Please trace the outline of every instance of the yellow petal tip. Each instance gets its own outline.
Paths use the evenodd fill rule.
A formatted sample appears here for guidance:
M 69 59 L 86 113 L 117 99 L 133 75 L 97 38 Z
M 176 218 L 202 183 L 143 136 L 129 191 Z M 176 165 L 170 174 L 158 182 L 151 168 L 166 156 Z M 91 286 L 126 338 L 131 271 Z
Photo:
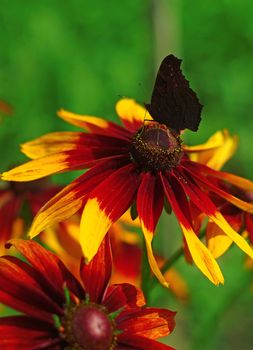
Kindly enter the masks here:
M 80 241 L 83 253 L 88 262 L 92 260 L 96 253 L 102 241 L 109 229 L 113 222 L 111 221 L 110 217 L 106 214 L 104 210 L 100 208 L 100 204 L 97 198 L 93 198 L 88 200 L 84 209 L 81 220 L 80 229 Z

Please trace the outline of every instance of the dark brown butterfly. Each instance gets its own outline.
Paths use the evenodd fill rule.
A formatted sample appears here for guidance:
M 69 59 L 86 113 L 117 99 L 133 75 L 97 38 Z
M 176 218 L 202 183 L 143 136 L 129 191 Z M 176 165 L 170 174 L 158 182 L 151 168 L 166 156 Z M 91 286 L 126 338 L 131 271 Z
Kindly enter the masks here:
M 158 71 L 151 99 L 151 103 L 145 106 L 154 120 L 165 125 L 174 130 L 179 131 L 187 128 L 193 131 L 197 131 L 201 118 L 201 113 L 202 107 L 195 92 L 190 88 L 189 83 L 184 76 L 180 68 L 182 60 L 178 59 L 173 55 L 168 55 L 163 60 Z

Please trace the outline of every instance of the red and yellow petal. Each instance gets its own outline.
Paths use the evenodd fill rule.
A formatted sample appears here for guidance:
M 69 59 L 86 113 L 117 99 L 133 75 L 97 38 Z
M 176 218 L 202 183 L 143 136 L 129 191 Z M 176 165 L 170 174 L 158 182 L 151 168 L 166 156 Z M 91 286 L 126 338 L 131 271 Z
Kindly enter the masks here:
M 148 120 L 153 120 L 153 119 L 147 110 L 132 99 L 125 98 L 120 100 L 119 100 L 116 105 L 116 111 L 126 128 L 132 132 L 136 132 L 143 124 L 145 119 Z
M 192 170 L 187 167 L 184 167 L 185 171 L 191 175 L 194 179 L 200 181 L 203 187 L 215 193 L 219 196 L 232 204 L 238 208 L 242 210 L 246 211 L 250 213 L 253 213 L 253 203 L 248 202 L 244 201 L 225 191 L 214 184 L 198 172 L 197 173 L 196 169 Z
M 139 175 L 134 164 L 130 163 L 122 167 L 113 173 L 108 177 L 93 191 L 89 194 L 89 198 L 86 204 L 82 215 L 80 229 L 80 241 L 84 255 L 89 262 L 97 252 L 98 248 L 113 222 L 117 221 L 131 205 L 135 198 L 137 189 L 139 185 Z
M 107 157 L 118 154 L 128 153 L 129 146 L 129 142 L 116 137 L 114 137 L 103 135 L 90 134 L 82 132 L 57 132 L 53 133 L 47 134 L 34 140 L 21 145 L 21 151 L 31 158 L 35 159 L 51 155 L 55 153 L 60 153 L 63 151 L 76 151 L 80 153 L 83 160 L 87 161 L 94 159 L 100 159 L 104 157 Z
M 166 287 L 168 287 L 168 282 L 166 281 L 159 268 L 156 260 L 153 254 L 152 246 L 152 242 L 156 225 L 161 214 L 163 207 L 164 200 L 164 196 L 161 184 L 160 179 L 148 172 L 143 174 L 140 186 L 138 191 L 137 198 L 137 209 L 141 224 L 146 244 L 147 253 L 150 266 L 153 272 L 160 282 Z
M 128 141 L 131 136 L 128 130 L 114 123 L 98 117 L 84 115 L 76 114 L 62 109 L 57 113 L 60 118 L 74 125 L 82 128 L 86 130 L 95 134 L 104 135 L 108 135 L 117 137 Z
M 81 208 L 88 193 L 94 189 L 101 182 L 118 168 L 120 167 L 128 161 L 124 158 L 115 158 L 114 160 L 103 162 L 98 164 L 67 186 L 44 205 L 35 217 L 30 230 L 29 235 L 32 238 L 37 235 L 45 229 L 56 223 L 66 220 L 77 212 Z
M 85 290 L 88 294 L 91 302 L 101 303 L 104 294 L 110 280 L 111 275 L 112 271 L 112 262 L 111 249 L 109 235 L 107 234 L 100 246 L 97 253 L 91 261 L 87 265 L 83 260 L 80 269 L 80 275 L 82 279 Z
M 187 199 L 181 187 L 177 181 L 171 177 L 170 182 L 163 176 L 161 176 L 164 188 L 165 193 L 169 201 L 182 229 L 183 233 L 191 255 L 193 260 L 196 265 L 208 279 L 216 285 L 220 283 L 224 283 L 224 279 L 219 267 L 212 255 L 202 242 L 199 239 L 193 230 L 191 224 L 190 212 Z
M 128 156 L 128 152 L 126 150 L 118 149 L 115 147 L 109 149 L 100 147 L 95 149 L 85 146 L 83 149 L 81 145 L 74 150 L 64 151 L 54 154 L 50 154 L 41 158 L 35 159 L 17 167 L 7 172 L 4 172 L 1 176 L 2 180 L 23 182 L 21 181 L 32 181 L 43 177 L 68 171 L 83 169 L 88 168 L 104 160 L 110 161 L 117 157 Z
M 176 176 L 181 180 L 180 182 L 186 193 L 199 209 L 203 211 L 209 218 L 229 236 L 234 242 L 242 250 L 252 258 L 253 258 L 253 251 L 245 239 L 236 232 L 234 230 L 229 224 L 223 216 L 218 210 L 207 194 L 202 191 L 187 175 L 181 172 Z
M 225 172 L 215 170 L 202 164 L 190 161 L 185 160 L 186 167 L 190 167 L 196 170 L 196 171 L 214 178 L 225 181 L 243 190 L 248 191 L 253 191 L 253 183 L 252 181 L 233 174 Z
M 216 132 L 205 144 L 190 147 L 186 146 L 183 146 L 184 150 L 189 153 L 189 156 L 191 160 L 199 163 L 204 164 L 212 168 L 217 170 L 221 169 L 224 164 L 232 157 L 237 147 L 238 141 L 238 136 L 233 136 L 229 134 L 228 130 L 224 129 L 226 130 Z
M 28 158 L 35 159 L 50 155 L 51 154 L 62 152 L 62 150 L 72 150 L 77 148 L 77 143 L 80 142 L 83 133 L 79 132 L 54 132 L 42 136 L 34 140 L 25 143 L 21 145 L 21 150 Z

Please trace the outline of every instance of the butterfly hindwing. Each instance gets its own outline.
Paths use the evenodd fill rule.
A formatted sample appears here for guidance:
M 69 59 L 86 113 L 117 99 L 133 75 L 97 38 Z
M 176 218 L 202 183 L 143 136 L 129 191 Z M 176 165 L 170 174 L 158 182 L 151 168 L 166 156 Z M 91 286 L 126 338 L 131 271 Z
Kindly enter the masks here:
M 162 62 L 158 71 L 151 99 L 151 103 L 145 106 L 153 118 L 153 119 L 160 123 L 164 124 L 173 129 L 179 132 L 179 131 L 187 128 L 193 131 L 197 131 L 201 118 L 201 111 L 202 107 L 195 92 L 190 88 L 189 83 L 184 76 L 180 68 L 182 60 L 179 59 L 172 55 L 168 55 Z

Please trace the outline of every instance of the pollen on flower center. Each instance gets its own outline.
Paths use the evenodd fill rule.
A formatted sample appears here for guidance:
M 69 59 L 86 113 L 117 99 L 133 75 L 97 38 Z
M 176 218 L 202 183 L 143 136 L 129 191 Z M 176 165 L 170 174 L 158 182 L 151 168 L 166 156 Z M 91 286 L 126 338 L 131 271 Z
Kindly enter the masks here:
M 114 325 L 114 321 L 109 318 L 108 315 L 103 308 L 95 304 L 88 304 L 86 305 L 81 305 L 67 310 L 64 325 L 65 338 L 68 345 L 67 349 L 76 350 L 113 350 L 116 343 L 116 339 Z
M 139 129 L 132 142 L 130 152 L 132 160 L 138 164 L 144 171 L 150 171 L 169 170 L 177 165 L 180 161 L 182 155 L 181 142 L 179 135 L 177 135 L 170 129 L 166 126 L 162 124 L 156 122 L 152 122 L 152 123 L 145 125 L 140 129 Z

